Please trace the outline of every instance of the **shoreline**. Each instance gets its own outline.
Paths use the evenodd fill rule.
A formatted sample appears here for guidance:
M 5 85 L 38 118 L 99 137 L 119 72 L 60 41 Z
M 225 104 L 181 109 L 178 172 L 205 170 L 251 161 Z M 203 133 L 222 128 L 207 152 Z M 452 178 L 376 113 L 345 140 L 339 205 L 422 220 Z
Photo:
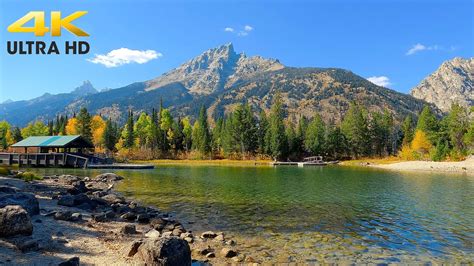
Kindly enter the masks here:
M 0 176 L 0 205 L 5 198 L 32 195 L 34 200 L 18 204 L 25 209 L 36 204 L 34 214 L 28 211 L 33 234 L 18 234 L 10 236 L 0 235 L 0 264 L 13 265 L 55 265 L 73 259 L 79 258 L 81 264 L 140 265 L 151 262 L 146 260 L 153 251 L 146 250 L 157 241 L 180 241 L 181 245 L 189 247 L 189 261 L 201 263 L 224 264 L 245 262 L 253 262 L 253 258 L 246 256 L 235 241 L 222 232 L 205 231 L 197 232 L 187 231 L 181 223 L 173 218 L 170 214 L 123 197 L 112 188 L 123 178 L 111 173 L 105 173 L 93 178 L 68 175 L 46 176 L 41 180 L 27 182 L 12 176 Z M 5 227 L 4 220 L 0 221 L 0 228 Z M 183 250 L 176 250 L 180 255 Z
M 378 160 L 360 160 L 344 162 L 340 165 L 351 166 L 357 166 L 381 169 L 389 170 L 393 171 L 397 171 L 424 172 L 432 172 L 450 173 L 465 174 L 474 174 L 474 158 L 472 156 L 463 161 L 455 162 L 445 162 L 423 161 L 392 161 L 388 160 L 388 161 L 382 159 Z

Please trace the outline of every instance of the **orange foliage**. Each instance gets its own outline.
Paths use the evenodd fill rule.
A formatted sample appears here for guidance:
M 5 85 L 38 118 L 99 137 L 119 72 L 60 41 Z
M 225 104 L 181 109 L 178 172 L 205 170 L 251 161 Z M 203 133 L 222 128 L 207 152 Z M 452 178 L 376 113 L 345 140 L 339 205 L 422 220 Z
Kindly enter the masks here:
M 79 134 L 77 129 L 77 125 L 78 123 L 77 118 L 73 117 L 68 120 L 66 127 L 66 134 L 69 135 L 77 135 Z

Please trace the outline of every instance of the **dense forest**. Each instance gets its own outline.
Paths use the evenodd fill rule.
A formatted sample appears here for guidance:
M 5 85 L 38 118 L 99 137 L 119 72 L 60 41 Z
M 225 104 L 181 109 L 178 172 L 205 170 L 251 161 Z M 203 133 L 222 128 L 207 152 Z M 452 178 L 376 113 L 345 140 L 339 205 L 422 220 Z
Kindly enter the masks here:
M 408 115 L 402 123 L 397 123 L 390 112 L 368 112 L 364 106 L 352 103 L 340 123 L 325 123 L 318 113 L 311 119 L 301 116 L 296 124 L 286 117 L 285 108 L 280 97 L 276 96 L 268 113 L 263 111 L 257 115 L 248 104 L 242 104 L 236 107 L 233 112 L 214 121 L 209 119 L 205 106 L 201 107 L 199 115 L 195 122 L 188 117 L 173 117 L 170 111 L 162 106 L 147 113 L 143 112 L 138 114 L 130 110 L 125 124 L 121 126 L 110 120 L 105 120 L 99 115 L 92 116 L 85 108 L 72 117 L 58 116 L 55 120 L 44 123 L 40 121 L 32 122 L 22 129 L 10 125 L 5 121 L 0 122 L 0 148 L 6 151 L 11 144 L 30 136 L 49 135 L 81 135 L 95 145 L 95 151 L 130 159 L 186 158 L 197 159 L 219 159 L 223 158 L 240 159 L 270 158 L 276 160 L 299 160 L 305 156 L 322 155 L 326 159 L 343 159 L 367 157 L 382 157 L 395 155 L 407 160 L 420 159 L 429 159 L 437 161 L 449 159 L 458 161 L 473 151 L 474 143 L 474 108 L 467 109 L 453 103 L 450 113 L 440 119 L 427 105 L 417 117 Z

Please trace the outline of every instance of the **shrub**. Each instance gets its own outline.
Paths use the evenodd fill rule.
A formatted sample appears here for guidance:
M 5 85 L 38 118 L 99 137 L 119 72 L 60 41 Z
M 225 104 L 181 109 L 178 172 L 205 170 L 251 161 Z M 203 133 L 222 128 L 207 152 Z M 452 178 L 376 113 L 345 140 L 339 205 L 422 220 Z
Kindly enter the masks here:
M 9 175 L 10 173 L 9 169 L 1 167 L 0 168 L 0 175 L 5 176 Z
M 42 180 L 42 177 L 39 176 L 32 172 L 24 172 L 17 174 L 17 176 L 16 177 L 21 179 L 25 181 Z

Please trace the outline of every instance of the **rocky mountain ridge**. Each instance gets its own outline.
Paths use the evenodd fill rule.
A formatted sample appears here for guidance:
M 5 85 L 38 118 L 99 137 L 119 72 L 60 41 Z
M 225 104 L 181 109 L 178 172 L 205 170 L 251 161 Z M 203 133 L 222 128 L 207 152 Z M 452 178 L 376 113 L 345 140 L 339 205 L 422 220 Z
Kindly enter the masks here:
M 434 72 L 423 80 L 422 80 L 420 84 L 411 90 L 410 94 L 415 97 L 436 105 L 441 110 L 445 112 L 449 111 L 452 103 L 456 102 L 466 107 L 473 106 L 474 104 L 474 58 L 465 59 L 457 57 L 453 59 L 446 61 Z

